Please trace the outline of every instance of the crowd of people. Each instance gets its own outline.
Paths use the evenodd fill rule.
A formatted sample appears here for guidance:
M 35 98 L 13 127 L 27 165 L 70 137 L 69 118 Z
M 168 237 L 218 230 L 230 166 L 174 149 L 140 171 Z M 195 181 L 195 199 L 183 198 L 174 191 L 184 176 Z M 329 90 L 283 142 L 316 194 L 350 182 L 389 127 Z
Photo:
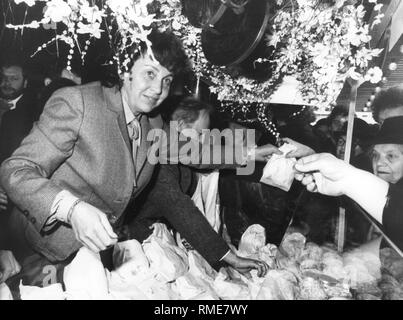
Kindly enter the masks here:
M 259 223 L 267 228 L 267 242 L 279 244 L 291 220 L 293 225 L 306 228 L 305 233 L 310 241 L 323 242 L 332 232 L 323 226 L 331 222 L 340 205 L 349 205 L 342 195 L 355 200 L 399 247 L 403 249 L 401 203 L 403 168 L 403 88 L 397 87 L 380 92 L 374 101 L 374 117 L 381 126 L 371 126 L 356 117 L 354 127 L 351 165 L 342 161 L 346 144 L 347 108 L 337 105 L 327 118 L 319 121 L 313 127 L 314 116 L 311 109 L 305 108 L 296 115 L 278 116 L 274 118 L 285 143 L 291 144 L 295 150 L 285 156 L 299 159 L 295 167 L 297 180 L 288 193 L 259 182 L 265 162 L 274 154 L 281 155 L 279 147 L 262 131 L 251 141 L 244 135 L 241 140 L 215 142 L 204 138 L 205 130 L 211 128 L 212 118 L 215 114 L 213 105 L 192 96 L 173 94 L 172 86 L 189 68 L 189 62 L 179 40 L 172 34 L 153 31 L 149 37 L 152 44 L 152 55 L 144 45 L 133 54 L 127 73 L 112 73 L 98 81 L 85 81 L 79 71 L 62 68 L 52 72 L 40 89 L 30 90 L 25 64 L 12 59 L 6 59 L 1 63 L 0 109 L 0 283 L 7 281 L 12 291 L 16 290 L 21 279 L 25 285 L 43 286 L 43 268 L 50 264 L 61 272 L 83 245 L 100 255 L 106 268 L 113 269 L 112 254 L 116 242 L 132 239 L 143 241 L 151 234 L 153 222 L 161 221 L 180 234 L 188 246 L 195 249 L 213 266 L 229 265 L 241 272 L 256 269 L 262 277 L 270 268 L 262 261 L 240 257 L 233 248 L 239 234 L 250 224 Z M 221 228 L 213 227 L 192 199 L 202 172 L 220 172 L 220 195 L 223 214 Z M 236 175 L 234 170 L 251 166 L 254 170 L 248 175 Z M 367 221 L 350 219 L 355 233 Z M 360 213 L 352 207 L 348 216 L 359 217 Z M 364 228 L 362 239 L 353 241 L 363 243 L 369 230 Z M 158 162 L 153 162 L 150 157 L 157 151 Z M 58 273 L 58 281 L 62 282 L 62 272 Z M 313 192 L 308 194 L 302 186 Z

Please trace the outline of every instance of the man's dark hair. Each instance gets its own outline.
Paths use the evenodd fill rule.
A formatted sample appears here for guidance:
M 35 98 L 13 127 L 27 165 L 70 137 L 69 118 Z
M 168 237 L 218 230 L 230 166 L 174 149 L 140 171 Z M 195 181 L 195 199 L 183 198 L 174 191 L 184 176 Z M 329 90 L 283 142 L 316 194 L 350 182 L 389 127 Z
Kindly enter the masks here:
M 161 32 L 154 30 L 148 35 L 148 39 L 153 43 L 151 48 L 155 57 L 161 65 L 168 69 L 175 77 L 190 70 L 190 62 L 180 41 L 172 32 Z M 125 55 L 132 56 L 132 58 L 127 66 L 127 70 L 131 69 L 135 61 L 142 55 L 146 54 L 147 50 L 145 43 L 141 43 L 139 46 L 139 50 L 135 51 L 137 47 L 134 45 L 127 48 L 124 54 L 120 53 L 119 56 L 120 64 L 122 64 L 125 58 Z M 113 69 L 108 72 L 107 76 L 102 79 L 103 86 L 111 87 L 117 85 L 121 87 L 122 82 L 118 74 L 117 66 L 113 64 Z
M 3 58 L 0 65 L 0 68 L 7 68 L 11 67 L 16 66 L 21 68 L 23 73 L 23 77 L 26 78 L 27 76 L 27 66 L 26 61 L 17 54 L 18 55 L 12 55 L 10 54 Z
M 403 85 L 398 85 L 385 90 L 381 90 L 376 96 L 372 104 L 372 109 L 373 117 L 375 121 L 379 122 L 379 115 L 382 111 L 390 109 L 398 108 L 399 107 L 403 107 Z
M 348 116 L 348 109 L 346 106 L 342 105 L 336 105 L 332 110 L 328 117 L 329 123 L 333 120 L 338 116 Z
M 184 95 L 175 95 L 167 98 L 161 105 L 159 109 L 163 118 L 165 122 L 182 120 L 187 124 L 191 124 L 195 122 L 199 118 L 200 112 L 204 111 L 210 114 L 215 110 L 211 105 L 193 97 Z

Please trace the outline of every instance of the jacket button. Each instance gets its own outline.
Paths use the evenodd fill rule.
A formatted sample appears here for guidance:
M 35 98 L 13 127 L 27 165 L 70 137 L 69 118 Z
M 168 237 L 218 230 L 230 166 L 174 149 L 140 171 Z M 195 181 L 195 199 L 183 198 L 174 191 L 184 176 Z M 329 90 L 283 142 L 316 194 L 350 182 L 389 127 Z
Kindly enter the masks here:
M 27 217 L 29 216 L 29 211 L 28 210 L 25 210 L 23 211 L 22 212 L 25 217 Z
M 34 224 L 36 223 L 36 219 L 33 217 L 31 217 L 30 220 L 31 223 Z

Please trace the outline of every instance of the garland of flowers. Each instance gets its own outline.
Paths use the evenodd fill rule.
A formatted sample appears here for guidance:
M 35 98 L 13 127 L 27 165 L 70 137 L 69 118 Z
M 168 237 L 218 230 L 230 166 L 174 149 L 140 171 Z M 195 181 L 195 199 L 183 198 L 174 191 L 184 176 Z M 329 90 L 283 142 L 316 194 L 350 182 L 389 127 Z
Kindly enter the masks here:
M 300 83 L 299 90 L 308 103 L 321 108 L 327 108 L 335 102 L 345 80 L 349 77 L 361 81 L 370 81 L 377 84 L 382 78 L 382 71 L 377 67 L 369 68 L 371 60 L 379 54 L 382 50 L 369 48 L 370 35 L 369 30 L 383 18 L 380 12 L 382 4 L 377 4 L 377 0 L 369 0 L 378 14 L 370 27 L 363 19 L 365 12 L 362 4 L 356 5 L 350 0 L 321 1 L 317 0 L 277 0 L 278 11 L 272 24 L 272 34 L 266 34 L 267 45 L 274 49 L 270 56 L 257 59 L 255 63 L 269 63 L 271 76 L 268 80 L 261 82 L 241 76 L 229 75 L 223 67 L 213 65 L 205 58 L 201 44 L 201 29 L 193 27 L 182 13 L 181 0 L 163 0 L 157 1 L 159 8 L 157 12 L 150 14 L 148 8 L 153 0 L 112 0 L 100 1 L 74 0 L 14 0 L 16 4 L 24 2 L 28 7 L 40 2 L 45 3 L 42 20 L 22 25 L 6 25 L 14 29 L 46 27 L 56 29 L 56 24 L 64 24 L 64 30 L 47 43 L 40 46 L 34 54 L 42 50 L 55 41 L 62 40 L 70 46 L 69 54 L 67 58 L 67 68 L 70 69 L 70 61 L 75 51 L 79 51 L 83 59 L 92 39 L 101 37 L 102 33 L 101 24 L 103 20 L 109 25 L 108 30 L 110 41 L 114 23 L 118 39 L 115 61 L 120 72 L 128 72 L 127 68 L 133 56 L 128 49 L 137 46 L 141 42 L 145 42 L 150 49 L 151 44 L 147 38 L 152 26 L 157 26 L 160 30 L 170 29 L 181 39 L 189 57 L 193 63 L 194 72 L 198 79 L 206 79 L 211 92 L 216 94 L 222 109 L 241 120 L 247 121 L 253 111 L 257 119 L 266 127 L 267 131 L 278 137 L 275 127 L 271 122 L 271 114 L 269 107 L 271 97 L 286 75 L 293 75 Z M 81 49 L 79 37 L 86 36 L 85 47 Z
M 261 123 L 268 133 L 273 135 L 278 140 L 279 134 L 275 126 L 272 121 L 272 114 L 269 109 L 266 97 L 269 89 L 272 93 L 275 89 L 273 84 L 279 80 L 273 77 L 265 83 L 261 83 L 244 77 L 238 77 L 234 78 L 225 72 L 225 67 L 217 66 L 210 63 L 205 57 L 201 43 L 201 34 L 202 30 L 191 25 L 188 20 L 182 13 L 182 7 L 179 0 L 160 0 L 159 3 L 160 18 L 157 22 L 157 27 L 162 31 L 169 29 L 180 38 L 187 54 L 192 63 L 195 75 L 198 79 L 202 78 L 209 84 L 209 88 L 212 93 L 216 94 L 218 99 L 221 103 L 220 108 L 222 112 L 226 112 L 230 114 L 232 118 L 245 123 L 257 121 Z M 269 81 L 271 86 L 267 85 Z
M 275 47 L 280 53 L 272 61 L 275 66 L 274 74 L 281 73 L 295 76 L 300 82 L 300 92 L 308 103 L 324 108 L 334 104 L 346 79 L 350 77 L 361 82 L 366 81 L 377 83 L 382 80 L 382 70 L 378 67 L 369 68 L 370 60 L 379 55 L 382 49 L 369 49 L 369 42 L 371 38 L 369 31 L 374 25 L 380 22 L 383 15 L 379 12 L 383 4 L 377 4 L 377 0 L 370 0 L 374 5 L 374 11 L 378 13 L 372 26 L 364 22 L 365 9 L 361 3 L 357 6 L 344 0 L 338 0 L 329 5 L 325 2 L 310 0 L 298 0 L 295 7 L 288 10 L 280 10 L 274 21 L 274 33 L 268 40 L 268 45 Z M 284 1 L 278 0 L 279 5 Z
M 201 48 L 201 30 L 190 25 L 181 12 L 180 0 L 162 0 L 161 10 L 174 31 L 182 40 L 189 56 L 192 60 L 196 76 L 207 80 L 211 92 L 217 94 L 217 98 L 222 102 L 221 108 L 240 120 L 247 121 L 253 108 L 258 120 L 265 125 L 267 131 L 278 138 L 278 133 L 272 123 L 268 104 L 285 75 L 293 75 L 300 83 L 299 91 L 308 104 L 315 105 L 317 109 L 327 109 L 334 104 L 346 79 L 350 77 L 361 82 L 366 81 L 377 84 L 382 78 L 382 70 L 378 67 L 369 68 L 370 62 L 383 50 L 369 48 L 370 35 L 369 31 L 375 24 L 380 23 L 383 16 L 380 12 L 382 5 L 375 0 L 369 0 L 374 6 L 374 10 L 377 14 L 371 26 L 363 21 L 365 11 L 362 4 L 356 6 L 351 2 L 344 0 L 329 1 L 305 0 L 289 1 L 277 0 L 277 4 L 280 8 L 273 22 L 273 33 L 266 35 L 267 45 L 275 49 L 270 57 L 257 59 L 255 63 L 269 62 L 274 67 L 271 71 L 271 77 L 267 81 L 261 82 L 241 76 L 235 77 L 225 72 L 225 68 L 213 65 L 206 59 Z M 165 23 L 163 28 L 168 28 Z
M 151 31 L 150 26 L 153 22 L 153 15 L 148 14 L 147 5 L 153 0 L 115 0 L 97 1 L 79 0 L 13 0 L 17 5 L 24 2 L 27 6 L 31 7 L 41 2 L 45 4 L 43 12 L 43 18 L 39 21 L 35 20 L 29 23 L 20 25 L 14 25 L 8 24 L 7 27 L 16 29 L 31 28 L 38 28 L 41 26 L 47 29 L 51 28 L 56 30 L 56 25 L 61 25 L 62 32 L 46 43 L 40 46 L 33 54 L 33 56 L 56 41 L 60 40 L 65 42 L 70 48 L 67 58 L 67 69 L 71 69 L 71 59 L 77 50 L 80 54 L 82 59 L 84 59 L 92 38 L 99 39 L 104 31 L 101 26 L 103 21 L 108 25 L 108 32 L 113 30 L 112 24 L 116 25 L 116 34 L 117 42 L 115 46 L 116 50 L 115 60 L 118 65 L 118 69 L 120 73 L 129 71 L 126 69 L 130 62 L 131 57 L 128 53 L 130 47 L 137 47 L 140 42 L 144 42 L 150 49 L 151 44 L 147 37 Z M 86 39 L 84 48 L 80 45 L 83 36 Z M 152 54 L 152 50 L 148 51 Z

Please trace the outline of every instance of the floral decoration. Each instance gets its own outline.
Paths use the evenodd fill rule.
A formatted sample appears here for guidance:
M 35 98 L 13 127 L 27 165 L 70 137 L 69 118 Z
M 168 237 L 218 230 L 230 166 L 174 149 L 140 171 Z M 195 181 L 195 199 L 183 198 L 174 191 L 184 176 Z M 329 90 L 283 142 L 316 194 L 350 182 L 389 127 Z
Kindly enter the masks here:
M 41 26 L 47 29 L 51 28 L 56 30 L 57 25 L 62 26 L 62 32 L 56 35 L 53 39 L 39 47 L 34 53 L 34 55 L 55 41 L 62 40 L 70 46 L 69 54 L 67 58 L 67 69 L 70 69 L 70 62 L 74 53 L 78 50 L 83 59 L 90 43 L 91 39 L 95 38 L 99 39 L 105 31 L 109 32 L 113 30 L 113 25 L 116 26 L 118 42 L 116 46 L 117 55 L 115 60 L 120 63 L 122 55 L 124 59 L 119 66 L 119 72 L 125 72 L 130 59 L 126 49 L 132 46 L 136 46 L 139 42 L 143 41 L 149 46 L 151 45 L 147 37 L 151 30 L 150 27 L 153 21 L 153 15 L 148 14 L 147 5 L 153 0 L 113 0 L 99 1 L 77 0 L 13 0 L 17 4 L 24 3 L 30 7 L 38 3 L 44 3 L 43 18 L 39 21 L 33 21 L 29 23 L 21 25 L 7 25 L 7 27 L 16 29 L 31 28 L 38 28 Z M 86 37 L 85 46 L 81 45 L 82 41 L 82 37 Z M 102 29 L 103 23 L 108 26 L 108 30 Z
M 371 25 L 364 21 L 365 10 L 363 5 L 354 0 L 276 0 L 277 10 L 265 37 L 266 45 L 272 49 L 270 55 L 256 60 L 255 64 L 264 64 L 270 77 L 267 81 L 259 81 L 228 73 L 226 68 L 213 65 L 205 58 L 201 44 L 201 29 L 192 26 L 182 12 L 181 0 L 114 0 L 98 1 L 78 0 L 13 0 L 18 4 L 24 2 L 27 6 L 32 6 L 39 2 L 45 3 L 43 19 L 22 25 L 8 25 L 14 29 L 43 27 L 54 28 L 58 24 L 64 25 L 65 29 L 52 40 L 38 48 L 37 53 L 55 40 L 63 40 L 71 47 L 68 58 L 68 67 L 73 53 L 78 49 L 83 58 L 92 38 L 100 38 L 106 31 L 111 39 L 111 30 L 117 30 L 119 40 L 117 44 L 117 60 L 120 72 L 125 72 L 131 57 L 128 53 L 127 47 L 136 46 L 141 40 L 150 45 L 147 38 L 152 26 L 162 30 L 171 29 L 182 41 L 186 51 L 192 62 L 195 74 L 199 80 L 204 79 L 209 85 L 210 91 L 216 94 L 223 110 L 228 111 L 239 120 L 256 119 L 266 127 L 267 131 L 278 137 L 278 134 L 271 122 L 271 115 L 269 105 L 272 95 L 287 75 L 295 76 L 300 84 L 299 90 L 308 104 L 314 105 L 318 108 L 327 108 L 335 102 L 345 80 L 349 77 L 360 82 L 369 81 L 377 84 L 382 78 L 382 70 L 378 67 L 371 67 L 371 60 L 380 54 L 381 49 L 370 48 L 370 31 L 373 26 L 380 22 L 383 16 L 380 12 L 382 5 L 375 0 L 367 0 L 374 4 L 374 10 L 377 14 Z M 79 37 L 87 37 L 84 48 L 80 47 Z M 159 8 L 150 13 L 149 8 L 153 4 Z M 106 22 L 107 30 L 102 29 L 102 21 Z

